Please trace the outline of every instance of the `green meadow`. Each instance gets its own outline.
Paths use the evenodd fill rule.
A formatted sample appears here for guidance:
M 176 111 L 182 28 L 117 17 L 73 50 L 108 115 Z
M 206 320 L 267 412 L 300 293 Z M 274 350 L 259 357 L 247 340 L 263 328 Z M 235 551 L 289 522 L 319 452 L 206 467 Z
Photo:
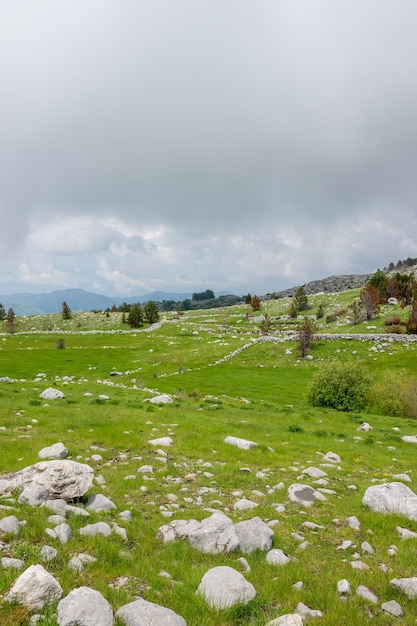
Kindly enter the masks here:
M 324 613 L 317 623 L 326 626 L 374 623 L 382 626 L 395 623 L 379 606 L 394 599 L 405 609 L 401 624 L 415 624 L 416 603 L 390 587 L 390 579 L 416 576 L 417 539 L 401 540 L 396 531 L 398 525 L 417 532 L 417 523 L 397 516 L 372 513 L 361 504 L 365 489 L 400 474 L 408 474 L 412 491 L 416 491 L 416 445 L 402 442 L 401 436 L 417 434 L 417 423 L 408 417 L 379 414 L 372 404 L 362 411 L 347 412 L 311 407 L 307 398 L 314 375 L 323 363 L 337 361 L 361 363 L 374 382 L 393 372 L 405 377 L 417 377 L 417 343 L 395 342 L 389 334 L 377 341 L 353 339 L 315 340 L 311 350 L 312 360 L 298 358 L 297 325 L 301 318 L 289 319 L 290 300 L 267 300 L 259 313 L 250 314 L 245 306 L 164 315 L 160 328 L 132 330 L 122 322 L 120 313 L 75 313 L 69 321 L 58 315 L 17 318 L 14 335 L 0 328 L 0 475 L 37 463 L 39 450 L 61 440 L 74 460 L 90 464 L 106 484 L 94 486 L 89 493 L 103 493 L 117 505 L 117 511 L 67 519 L 74 535 L 65 546 L 47 536 L 49 511 L 17 504 L 17 494 L 0 497 L 0 504 L 12 505 L 18 519 L 27 521 L 19 538 L 4 538 L 1 555 L 23 559 L 26 567 L 40 562 L 40 549 L 47 544 L 58 548 L 58 558 L 43 565 L 62 585 L 65 594 L 82 584 L 99 590 L 115 610 L 139 596 L 178 612 L 190 626 L 263 626 L 280 615 L 294 612 L 298 601 Z M 282 567 L 267 564 L 261 550 L 245 556 L 251 569 L 243 575 L 254 585 L 258 596 L 248 604 L 217 612 L 195 593 L 204 573 L 219 564 L 238 568 L 240 553 L 209 555 L 200 553 L 183 540 L 163 544 L 157 537 L 159 527 L 176 519 L 203 519 L 212 514 L 207 509 L 220 509 L 236 522 L 256 516 L 274 524 L 274 548 L 282 548 L 294 560 Z M 342 463 L 323 468 L 328 475 L 326 500 L 306 509 L 288 501 L 287 488 L 296 481 L 314 486 L 314 480 L 301 472 L 307 467 L 321 467 L 323 455 L 330 451 L 339 455 Z M 409 312 L 399 307 L 383 307 L 377 319 L 353 326 L 342 313 L 331 324 L 317 319 L 317 333 L 384 333 L 384 317 L 393 311 L 405 321 Z M 310 308 L 304 315 L 313 315 L 323 300 L 326 314 L 346 309 L 359 292 L 351 291 L 338 294 L 309 296 Z M 128 542 L 117 536 L 86 538 L 77 533 L 83 525 L 101 520 L 116 522 L 127 530 Z M 0 624 L 29 624 L 30 615 L 20 606 L 1 603 Z M 69 558 L 84 551 L 98 559 L 79 573 L 68 568 Z M 272 341 L 262 342 L 258 316 L 268 313 L 273 320 Z M 240 450 L 223 442 L 229 434 L 259 443 L 251 450 Z M 20 572 L 1 568 L 0 595 L 5 594 Z M 148 440 L 171 435 L 173 444 L 162 458 Z M 365 585 L 379 597 L 379 604 L 373 605 L 354 594 L 358 585 Z M 353 593 L 342 602 L 335 585 L 344 577 L 350 582 Z M 64 399 L 45 401 L 39 395 L 49 386 L 64 391 Z M 56 625 L 56 604 L 42 611 L 41 625 Z M 233 504 L 244 496 L 258 505 L 252 511 L 236 511 Z M 157 394 L 171 394 L 172 404 L 155 405 L 147 401 Z M 353 515 L 361 521 L 361 531 L 354 531 L 345 521 Z M 145 476 L 136 470 L 143 465 L 153 465 L 154 472 Z M 122 521 L 117 515 L 128 508 L 132 513 L 131 521 Z M 354 559 L 364 561 L 368 569 L 353 569 Z M 309 520 L 324 528 L 310 530 L 302 525 Z M 374 547 L 371 555 L 360 548 L 365 540 Z M 373 427 L 369 432 L 357 431 L 364 421 Z M 399 552 L 392 557 L 387 550 L 395 544 Z M 353 542 L 347 550 L 339 549 L 343 541 Z M 90 457 L 98 452 L 103 459 L 95 461 Z M 300 532 L 307 544 L 300 549 Z M 0 518 L 12 514 L 0 509 Z M 301 580 L 302 589 L 293 588 Z

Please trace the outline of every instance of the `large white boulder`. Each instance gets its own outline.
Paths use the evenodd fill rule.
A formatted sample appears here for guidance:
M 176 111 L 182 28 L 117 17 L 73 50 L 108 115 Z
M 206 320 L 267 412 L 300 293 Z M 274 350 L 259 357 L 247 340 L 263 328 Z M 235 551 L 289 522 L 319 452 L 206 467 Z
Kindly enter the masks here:
M 197 594 L 202 595 L 206 601 L 208 605 L 216 609 L 227 609 L 237 604 L 246 604 L 256 596 L 256 591 L 252 584 L 248 582 L 240 572 L 228 566 L 217 566 L 205 573 L 197 590 Z
M 15 601 L 23 605 L 31 611 L 41 611 L 45 605 L 49 605 L 61 598 L 63 592 L 61 587 L 57 580 L 40 565 L 32 565 L 19 576 L 7 594 L 5 600 L 11 602 Z
M 0 493 L 5 493 L 13 491 L 18 488 L 23 489 L 31 485 L 35 485 L 41 489 L 46 491 L 48 495 L 48 500 L 61 499 L 68 501 L 81 497 L 91 488 L 93 480 L 94 472 L 92 468 L 86 464 L 82 464 L 71 460 L 52 460 L 50 461 L 43 461 L 12 474 L 0 476 Z
M 402 515 L 411 520 L 417 521 L 417 495 L 407 486 L 400 482 L 393 482 L 372 486 L 367 489 L 363 497 L 362 504 L 368 507 L 375 512 L 397 514 Z
M 114 622 L 112 607 L 104 597 L 97 590 L 83 586 L 74 589 L 64 598 L 58 603 L 58 614 L 57 621 L 59 626 L 113 626 Z

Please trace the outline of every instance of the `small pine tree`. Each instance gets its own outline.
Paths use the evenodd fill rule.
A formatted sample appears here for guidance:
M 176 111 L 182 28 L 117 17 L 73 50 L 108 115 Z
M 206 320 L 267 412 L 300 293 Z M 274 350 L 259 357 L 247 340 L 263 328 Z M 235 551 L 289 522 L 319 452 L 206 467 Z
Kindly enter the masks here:
M 352 312 L 352 324 L 357 325 L 355 324 L 359 324 L 362 320 L 362 307 L 360 301 L 361 300 L 355 299 L 351 305 L 350 307 Z
M 368 283 L 362 290 L 360 294 L 360 298 L 364 312 L 366 320 L 371 320 L 379 311 L 379 304 L 380 300 L 379 293 L 377 289 L 373 287 Z
M 297 310 L 295 305 L 294 298 L 291 303 L 290 312 L 290 317 L 293 319 L 297 318 L 298 314 L 297 315 Z
M 310 352 L 316 328 L 314 323 L 312 319 L 306 316 L 298 328 L 299 351 L 299 355 L 302 359 Z
M 261 308 L 261 303 L 260 298 L 256 295 L 254 295 L 251 300 L 251 303 L 250 303 L 253 310 L 254 311 L 259 311 Z
M 316 315 L 317 319 L 322 319 L 324 316 L 325 304 L 324 302 L 320 302 L 317 310 L 317 314 Z
M 72 315 L 71 309 L 70 308 L 66 301 L 65 300 L 62 304 L 62 316 L 64 320 L 68 320 L 71 319 Z
M 153 324 L 159 321 L 159 311 L 157 306 L 155 302 L 153 301 L 148 301 L 144 307 L 144 315 L 145 319 L 149 324 Z
M 272 326 L 272 321 L 269 315 L 266 313 L 260 325 L 261 334 L 265 336 L 269 334 L 271 332 Z
M 5 309 L 2 303 L 0 303 L 0 320 L 4 320 L 6 318 L 6 314 Z
M 304 311 L 308 309 L 308 300 L 307 295 L 303 286 L 300 286 L 297 290 L 295 296 L 294 295 L 295 304 L 297 311 Z
M 127 319 L 127 323 L 133 328 L 139 328 L 143 323 L 143 317 L 142 310 L 139 303 L 132 305 Z
M 245 303 L 246 305 L 250 305 L 252 300 L 252 297 L 250 293 L 248 293 L 245 297 Z
M 407 333 L 412 334 L 417 334 L 417 300 L 414 300 L 412 304 L 410 315 L 406 325 L 407 331 Z
M 11 334 L 15 332 L 16 331 L 15 318 L 16 316 L 14 311 L 13 308 L 9 308 L 8 311 L 6 319 L 6 331 Z

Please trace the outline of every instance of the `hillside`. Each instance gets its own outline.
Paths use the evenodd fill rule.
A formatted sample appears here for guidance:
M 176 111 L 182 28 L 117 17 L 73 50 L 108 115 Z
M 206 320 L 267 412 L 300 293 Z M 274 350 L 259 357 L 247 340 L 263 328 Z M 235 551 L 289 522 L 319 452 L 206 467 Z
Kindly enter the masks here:
M 244 306 L 163 314 L 160 323 L 132 330 L 122 323 L 121 313 L 76 312 L 69 321 L 56 314 L 17 318 L 15 334 L 1 333 L 0 390 L 0 531 L 2 546 L 0 622 L 3 626 L 30 626 L 33 611 L 22 605 L 24 594 L 10 603 L 3 600 L 21 578 L 44 570 L 53 580 L 55 594 L 35 607 L 44 626 L 55 626 L 66 604 L 79 609 L 79 588 L 92 590 L 96 602 L 105 603 L 110 625 L 123 607 L 138 610 L 137 597 L 159 625 L 169 618 L 184 626 L 266 626 L 279 617 L 292 614 L 292 624 L 302 624 L 301 615 L 314 615 L 322 626 L 341 624 L 392 624 L 397 614 L 405 626 L 415 622 L 415 601 L 407 596 L 408 581 L 414 577 L 417 534 L 415 459 L 416 423 L 409 410 L 417 410 L 417 343 L 410 336 L 385 333 L 385 318 L 394 314 L 406 320 L 410 307 L 383 305 L 378 317 L 353 325 L 346 312 L 360 290 L 342 292 L 309 296 L 310 308 L 294 321 L 289 315 L 291 298 L 265 300 L 259 313 L 253 314 Z M 349 375 L 359 372 L 359 383 L 369 385 L 369 397 L 351 411 L 313 405 L 309 398 L 316 375 L 322 371 L 335 372 L 343 366 L 342 387 L 350 398 L 358 381 Z M 317 336 L 308 359 L 299 358 L 296 328 L 305 316 L 312 316 L 323 301 L 326 313 L 343 312 L 317 320 Z M 372 487 L 395 491 L 405 507 L 392 510 L 384 499 L 384 514 L 372 509 Z M 225 607 L 221 603 L 232 579 L 248 590 Z M 203 590 L 209 578 L 215 580 L 215 606 Z M 27 489 L 15 488 L 13 472 L 24 472 Z M 274 323 L 267 336 L 262 333 L 261 323 L 267 313 Z M 82 614 L 96 618 L 97 605 L 86 601 Z M 35 481 L 33 466 L 42 459 L 41 490 Z M 397 403 L 405 389 L 408 406 Z M 33 594 L 39 594 L 44 586 L 35 583 Z

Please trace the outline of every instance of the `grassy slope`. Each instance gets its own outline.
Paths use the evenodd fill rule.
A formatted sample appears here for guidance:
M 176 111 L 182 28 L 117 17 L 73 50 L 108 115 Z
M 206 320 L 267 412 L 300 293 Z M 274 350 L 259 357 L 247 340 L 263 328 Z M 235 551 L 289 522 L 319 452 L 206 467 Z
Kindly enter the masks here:
M 373 624 L 391 624 L 393 619 L 353 595 L 345 604 L 337 599 L 336 581 L 346 577 L 353 587 L 367 584 L 383 601 L 395 598 L 405 607 L 404 625 L 414 623 L 413 603 L 389 588 L 390 578 L 415 576 L 415 540 L 400 541 L 395 531 L 396 524 L 417 531 L 417 524 L 396 517 L 372 514 L 361 506 L 363 493 L 373 480 L 389 480 L 394 473 L 409 472 L 414 484 L 415 447 L 400 442 L 400 434 L 415 434 L 415 423 L 405 419 L 363 414 L 353 415 L 314 409 L 305 402 L 310 379 L 323 359 L 361 359 L 375 376 L 390 368 L 416 375 L 416 346 L 388 344 L 374 352 L 368 342 L 319 342 L 314 348 L 312 362 L 298 362 L 295 343 L 254 345 L 223 364 L 212 364 L 259 336 L 259 324 L 246 320 L 244 306 L 223 311 L 192 312 L 152 333 L 83 334 L 94 328 L 125 330 L 119 317 L 77 313 L 68 323 L 55 316 L 18 319 L 20 334 L 0 338 L 0 375 L 14 378 L 14 382 L 0 384 L 0 447 L 0 473 L 16 470 L 36 462 L 40 448 L 63 440 L 73 458 L 92 463 L 108 485 L 92 489 L 110 496 L 120 511 L 128 507 L 134 514 L 132 522 L 123 522 L 130 540 L 126 546 L 121 539 L 81 539 L 76 531 L 87 522 L 80 518 L 69 518 L 75 535 L 67 545 L 59 547 L 59 558 L 46 566 L 67 592 L 78 585 L 88 585 L 100 590 L 116 609 L 138 595 L 178 611 L 190 625 L 261 625 L 281 614 L 293 611 L 298 600 L 324 612 L 321 624 L 367 623 L 374 612 Z M 247 557 L 253 571 L 246 575 L 259 594 L 248 606 L 217 613 L 194 594 L 203 574 L 212 566 L 226 564 L 236 567 L 237 554 L 209 556 L 198 553 L 183 541 L 163 545 L 156 537 L 157 529 L 167 521 L 159 507 L 171 508 L 167 495 L 177 494 L 179 507 L 172 519 L 205 518 L 210 514 L 202 509 L 211 506 L 227 511 L 235 522 L 258 515 L 264 520 L 279 519 L 273 544 L 298 559 L 282 569 L 266 565 L 262 552 Z M 341 455 L 341 469 L 328 469 L 330 488 L 337 493 L 306 511 L 287 503 L 286 488 L 300 476 L 303 468 L 321 463 L 319 454 L 331 450 Z M 27 566 L 38 562 L 41 545 L 53 542 L 45 533 L 48 512 L 16 505 L 18 518 L 29 520 L 20 538 L 9 542 L 2 555 L 24 558 Z M 169 434 L 175 439 L 165 464 L 160 461 L 147 440 Z M 99 559 L 80 574 L 67 569 L 69 557 L 85 551 Z M 4 605 L 0 610 L 0 624 L 27 624 L 23 609 Z M 175 395 L 174 404 L 160 408 L 143 402 L 150 388 Z M 247 453 L 223 444 L 224 437 L 231 434 L 257 441 L 261 445 Z M 305 519 L 325 526 L 320 532 L 304 531 L 310 546 L 302 552 L 291 533 L 302 531 Z M 234 512 L 235 489 L 259 504 L 255 512 Z M 49 385 L 64 390 L 66 398 L 45 406 L 38 394 Z M 351 301 L 356 292 L 327 296 L 328 312 Z M 263 308 L 275 317 L 288 313 L 288 301 L 270 301 Z M 365 324 L 354 328 L 341 320 L 323 330 L 369 332 Z M 365 571 L 352 570 L 350 562 L 355 551 L 371 568 Z M 147 481 L 135 470 L 148 462 L 156 468 L 152 480 Z M 0 584 L 2 595 L 18 574 L 4 569 Z M 362 521 L 361 533 L 354 533 L 344 522 L 352 514 Z M 118 590 L 108 586 L 120 576 L 129 576 L 128 585 Z M 365 539 L 374 546 L 375 555 L 364 555 L 359 547 Z M 103 462 L 91 462 L 92 446 L 101 446 Z M 357 546 L 344 553 L 335 549 L 346 538 Z M 375 427 L 371 434 L 356 432 L 364 419 Z M 118 522 L 117 513 L 91 515 L 91 522 L 107 518 Z M 55 624 L 54 607 L 44 612 L 46 625 Z M 45 327 L 60 327 L 74 332 L 44 333 Z M 386 554 L 391 543 L 400 546 L 396 558 Z M 304 580 L 304 590 L 296 592 L 291 585 Z M 390 574 L 379 570 L 381 562 L 393 568 Z M 57 349 L 56 340 L 64 337 L 66 349 Z M 158 576 L 161 569 L 170 572 L 172 580 Z M 286 512 L 278 514 L 274 508 L 284 502 Z M 282 481 L 286 489 L 268 492 Z M 379 328 L 383 326 L 383 316 L 371 324 Z M 198 495 L 204 486 L 216 490 Z M 121 376 L 109 377 L 111 371 L 122 372 Z M 315 307 L 321 297 L 309 298 Z M 301 480 L 312 485 L 312 480 L 304 476 Z M 249 466 L 251 474 L 240 471 Z M 100 401 L 100 393 L 110 397 Z

